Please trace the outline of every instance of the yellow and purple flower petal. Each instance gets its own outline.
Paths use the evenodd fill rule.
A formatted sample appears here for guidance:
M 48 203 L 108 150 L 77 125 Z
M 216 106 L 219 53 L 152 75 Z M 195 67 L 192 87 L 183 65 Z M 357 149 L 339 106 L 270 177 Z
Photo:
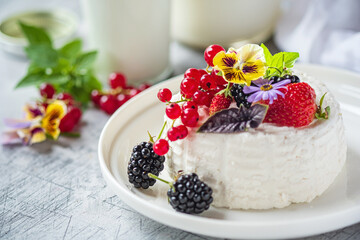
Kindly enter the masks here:
M 36 127 L 34 128 L 30 131 L 31 136 L 30 134 L 30 138 L 29 143 L 31 146 L 31 144 L 41 142 L 46 140 L 46 135 L 43 129 L 39 127 Z
M 225 53 L 224 51 L 219 51 L 221 52 L 217 53 L 213 59 L 213 63 L 216 69 L 221 70 L 221 71 L 227 68 L 233 68 L 238 61 L 238 58 L 236 52 Z
M 20 119 L 4 119 L 4 121 L 5 125 L 11 128 L 18 129 L 27 128 L 31 127 L 32 123 L 32 121 Z
M 223 74 L 224 77 L 226 81 L 238 84 L 246 84 L 246 79 L 245 79 L 241 70 L 234 68 L 226 68 L 222 70 Z
M 30 120 L 34 119 L 39 116 L 41 116 L 45 113 L 44 112 L 43 108 L 37 107 L 32 107 L 32 106 L 27 104 L 26 106 L 25 104 L 24 110 L 26 114 L 25 118 L 28 120 Z
M 261 60 L 259 61 L 265 62 L 265 58 L 263 48 L 256 44 L 246 44 L 237 50 L 238 55 L 238 59 L 239 57 L 241 63 L 250 62 L 254 62 L 257 60 Z
M 59 127 L 60 121 L 64 116 L 66 113 L 66 106 L 64 102 L 63 101 L 59 101 L 57 100 L 50 104 L 47 108 L 44 116 L 41 122 L 41 126 L 47 134 L 49 134 L 53 139 L 57 139 L 60 133 L 60 131 Z
M 241 65 L 241 70 L 246 81 L 246 85 L 249 86 L 251 83 L 251 81 L 258 79 L 263 76 L 265 75 L 266 69 L 264 62 L 263 62 L 259 59 L 253 62 L 246 62 Z

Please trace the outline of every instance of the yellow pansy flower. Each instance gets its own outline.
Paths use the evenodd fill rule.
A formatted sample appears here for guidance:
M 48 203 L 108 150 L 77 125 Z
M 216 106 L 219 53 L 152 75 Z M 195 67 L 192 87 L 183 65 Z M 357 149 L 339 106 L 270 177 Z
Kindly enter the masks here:
M 60 131 L 59 127 L 60 121 L 64 116 L 66 113 L 66 106 L 64 102 L 56 100 L 47 107 L 45 114 L 41 122 L 41 126 L 47 134 L 51 136 L 53 139 L 57 139 L 60 133 Z
M 252 80 L 256 80 L 264 75 L 266 70 L 265 61 L 263 50 L 259 45 L 253 44 L 247 44 L 237 50 L 231 49 L 226 53 L 222 51 L 216 54 L 213 60 L 214 68 L 221 71 L 226 81 L 238 84 L 245 84 L 250 86 Z

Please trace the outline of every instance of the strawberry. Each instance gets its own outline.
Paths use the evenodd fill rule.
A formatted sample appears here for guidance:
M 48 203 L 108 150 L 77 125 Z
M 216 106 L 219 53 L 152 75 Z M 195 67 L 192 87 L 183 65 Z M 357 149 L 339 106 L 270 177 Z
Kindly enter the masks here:
M 226 109 L 230 106 L 232 99 L 231 97 L 227 96 L 227 97 L 223 94 L 218 94 L 213 97 L 213 98 L 210 105 L 209 114 L 210 116 L 217 112 L 221 110 Z
M 285 93 L 285 97 L 280 97 L 271 104 L 269 105 L 269 101 L 267 99 L 266 101 L 262 100 L 258 103 L 268 104 L 269 108 L 265 117 L 264 122 L 270 123 L 274 123 L 281 126 L 297 127 L 301 127 L 309 125 L 313 121 L 317 107 L 315 100 L 316 100 L 316 95 L 314 89 L 308 84 L 304 82 L 288 84 L 286 93 L 282 89 L 281 91 Z

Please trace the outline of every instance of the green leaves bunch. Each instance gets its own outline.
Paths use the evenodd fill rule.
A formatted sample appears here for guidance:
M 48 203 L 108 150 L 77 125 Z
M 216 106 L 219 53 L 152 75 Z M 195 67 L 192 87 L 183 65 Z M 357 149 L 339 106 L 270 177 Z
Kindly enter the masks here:
M 294 65 L 296 61 L 299 57 L 299 53 L 295 52 L 281 52 L 277 53 L 274 55 L 272 55 L 267 47 L 263 44 L 261 44 L 262 49 L 263 47 L 265 59 L 268 68 L 264 77 L 265 78 L 269 78 L 273 76 L 277 76 L 281 77 L 287 74 L 291 74 L 291 69 Z
M 82 40 L 76 39 L 56 50 L 49 35 L 43 29 L 27 25 L 23 23 L 19 23 L 22 30 L 27 39 L 29 44 L 25 49 L 27 56 L 30 60 L 30 64 L 26 75 L 17 83 L 16 88 L 31 86 L 38 86 L 44 82 L 50 83 L 56 88 L 57 92 L 67 92 L 71 94 L 75 100 L 81 103 L 85 108 L 91 99 L 91 91 L 94 89 L 101 89 L 101 84 L 95 76 L 92 68 L 97 55 L 97 51 L 82 52 Z

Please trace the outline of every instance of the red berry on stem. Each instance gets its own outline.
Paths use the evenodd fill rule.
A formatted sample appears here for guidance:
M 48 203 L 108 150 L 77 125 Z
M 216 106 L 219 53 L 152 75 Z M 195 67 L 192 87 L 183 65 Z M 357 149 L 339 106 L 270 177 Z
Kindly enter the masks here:
M 167 135 L 170 141 L 176 141 L 176 140 L 180 139 L 180 133 L 178 128 L 177 127 L 173 127 L 169 129 L 167 133 Z
M 213 92 L 207 91 L 209 92 L 204 92 L 200 90 L 199 90 L 195 92 L 193 97 L 193 101 L 200 106 L 204 105 L 208 107 L 210 106 L 212 98 L 213 98 L 214 94 Z
M 111 95 L 103 95 L 100 99 L 100 108 L 105 111 L 105 112 L 109 114 L 113 114 L 117 109 L 119 104 L 115 96 Z
M 161 156 L 166 154 L 168 152 L 169 148 L 169 144 L 167 140 L 163 139 L 160 139 L 156 141 L 153 146 L 153 149 L 155 153 Z
M 166 115 L 171 119 L 178 119 L 176 118 L 180 117 L 182 111 L 181 110 L 181 106 L 180 108 L 179 104 L 175 103 L 173 103 L 169 104 L 166 108 Z
M 212 71 L 211 76 L 213 76 L 214 79 L 217 85 L 220 86 L 226 85 L 228 83 L 224 78 L 224 77 L 217 75 L 215 71 Z
M 129 95 L 121 94 L 120 94 L 116 96 L 118 103 L 119 108 L 121 106 L 131 98 Z
M 180 138 L 178 139 L 183 139 L 188 135 L 188 131 L 187 127 L 183 125 L 179 125 L 178 127 L 177 125 L 177 128 L 179 132 Z
M 147 83 L 142 83 L 144 84 L 139 85 L 138 89 L 141 91 L 142 91 L 150 87 L 151 87 L 151 85 Z
M 222 52 L 220 51 L 225 51 L 225 50 L 222 46 L 213 44 L 215 45 L 210 45 L 209 48 L 208 46 L 204 52 L 204 58 L 208 65 L 212 67 L 214 66 L 213 63 L 213 59 L 217 53 Z
M 184 78 L 193 78 L 198 81 L 200 81 L 200 79 L 204 74 L 208 74 L 205 70 L 201 69 L 190 68 L 186 70 L 184 74 Z
M 92 89 L 91 96 L 92 101 L 95 105 L 99 105 L 100 101 L 100 99 L 102 95 L 99 90 L 95 89 L 93 91 Z
M 199 115 L 197 111 L 193 109 L 186 109 L 182 112 L 181 116 L 181 120 L 184 125 L 188 127 L 196 127 L 197 123 L 199 119 Z
M 126 87 L 126 78 L 124 74 L 116 72 L 117 73 L 111 73 L 109 77 L 109 84 L 112 89 L 115 89 L 119 87 L 124 88 Z
M 63 132 L 71 132 L 75 126 L 76 124 L 76 123 L 72 115 L 68 113 L 61 119 L 59 126 L 60 131 Z
M 65 92 L 58 94 L 57 99 L 60 100 L 64 101 L 67 105 L 71 105 L 73 102 L 73 97 L 68 93 Z
M 46 83 L 42 83 L 40 86 L 40 92 L 41 96 L 45 97 L 46 98 L 52 98 L 54 96 L 55 92 L 55 88 L 50 84 Z
M 198 109 L 198 108 L 197 104 L 193 101 L 186 101 L 182 106 L 182 108 L 183 110 L 189 108 L 196 110 Z
M 78 123 L 81 118 L 82 114 L 81 110 L 79 108 L 72 106 L 71 105 L 68 109 L 67 115 L 68 114 L 70 114 L 72 117 L 76 125 Z
M 184 78 L 181 83 L 180 88 L 182 95 L 186 98 L 191 98 L 196 91 L 197 89 L 198 91 L 199 83 L 193 78 Z
M 215 89 L 217 86 L 217 84 L 213 76 L 214 75 L 212 75 L 206 74 L 208 75 L 203 75 L 200 80 L 200 84 L 201 88 L 205 89 L 203 90 L 208 90 Z
M 157 95 L 158 99 L 162 102 L 169 102 L 171 100 L 172 96 L 172 92 L 167 88 L 162 88 L 164 89 L 160 89 Z
M 141 90 L 137 89 L 131 89 L 129 95 L 131 96 L 129 97 L 134 97 L 135 96 L 141 92 Z

